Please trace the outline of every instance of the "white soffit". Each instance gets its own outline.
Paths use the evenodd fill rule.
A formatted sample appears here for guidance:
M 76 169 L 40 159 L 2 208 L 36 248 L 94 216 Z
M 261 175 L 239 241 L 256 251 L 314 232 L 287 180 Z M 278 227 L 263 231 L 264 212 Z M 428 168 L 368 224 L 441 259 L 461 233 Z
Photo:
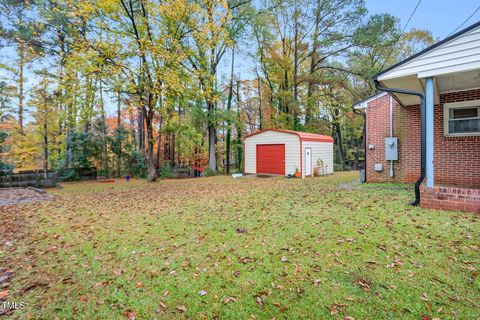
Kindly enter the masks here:
M 388 88 L 399 88 L 416 91 L 424 92 L 425 83 L 423 79 L 419 79 L 414 75 L 413 75 L 381 81 L 382 85 Z M 393 94 L 402 105 L 405 106 L 419 105 L 420 101 L 419 96 L 394 93 Z M 439 98 L 438 91 L 435 84 L 434 89 L 434 103 L 437 104 L 439 103 Z
M 465 72 L 446 75 L 439 76 L 435 78 L 438 87 L 438 91 L 441 93 L 450 92 L 480 88 L 480 69 L 478 70 Z

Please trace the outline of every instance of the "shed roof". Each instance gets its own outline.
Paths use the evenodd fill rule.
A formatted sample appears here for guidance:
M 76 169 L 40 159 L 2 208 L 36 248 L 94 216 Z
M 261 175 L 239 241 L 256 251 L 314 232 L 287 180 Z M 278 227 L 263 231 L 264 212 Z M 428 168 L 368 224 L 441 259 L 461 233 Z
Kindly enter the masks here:
M 276 129 L 265 129 L 267 130 L 262 130 L 256 131 L 246 136 L 245 136 L 244 140 L 252 136 L 268 131 L 273 131 L 280 132 L 297 135 L 301 141 L 325 142 L 327 142 L 333 143 L 334 139 L 330 136 L 324 135 L 305 132 L 294 131 L 290 130 Z

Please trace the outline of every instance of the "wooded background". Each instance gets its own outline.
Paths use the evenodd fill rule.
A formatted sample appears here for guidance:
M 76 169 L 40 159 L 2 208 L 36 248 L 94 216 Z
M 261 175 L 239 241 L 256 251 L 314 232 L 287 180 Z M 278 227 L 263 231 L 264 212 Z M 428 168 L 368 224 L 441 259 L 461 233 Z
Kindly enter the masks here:
M 188 0 L 41 0 L 37 1 L 1 0 L 0 126 L 1 170 L 24 169 L 62 170 L 67 178 L 75 179 L 76 168 L 96 167 L 101 176 L 137 175 L 154 181 L 157 176 L 168 176 L 174 167 L 189 167 L 209 174 L 242 170 L 242 139 L 247 133 L 268 128 L 281 128 L 332 135 L 335 140 L 335 161 L 337 170 L 344 169 L 361 158 L 362 118 L 353 113 L 351 105 L 375 92 L 371 78 L 377 72 L 433 43 L 434 39 L 429 31 L 413 29 L 406 32 L 397 18 L 388 14 L 369 15 L 362 0 L 264 0 L 260 1 Z

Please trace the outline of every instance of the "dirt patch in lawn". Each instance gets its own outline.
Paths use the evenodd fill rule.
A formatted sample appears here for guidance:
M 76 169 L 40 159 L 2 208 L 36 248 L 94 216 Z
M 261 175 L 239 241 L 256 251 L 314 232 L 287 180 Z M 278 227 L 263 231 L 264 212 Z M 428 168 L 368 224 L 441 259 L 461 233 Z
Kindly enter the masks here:
M 50 200 L 54 197 L 41 190 L 36 190 L 32 188 L 10 188 L 8 189 L 0 189 L 0 207 L 21 204 L 25 204 L 43 201 Z

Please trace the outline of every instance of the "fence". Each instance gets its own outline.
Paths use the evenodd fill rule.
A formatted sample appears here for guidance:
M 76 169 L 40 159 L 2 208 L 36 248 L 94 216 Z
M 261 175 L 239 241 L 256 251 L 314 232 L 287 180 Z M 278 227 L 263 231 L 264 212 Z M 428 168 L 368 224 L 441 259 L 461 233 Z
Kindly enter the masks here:
M 16 173 L 3 173 L 0 177 L 0 188 L 29 187 L 55 187 L 60 181 L 73 180 L 85 180 L 96 179 L 97 175 L 97 170 L 93 167 L 91 168 L 73 168 L 61 172 L 50 170 L 46 171 L 42 170 L 23 170 Z M 68 177 L 64 176 L 68 173 Z
M 59 176 L 57 172 L 49 170 L 50 171 L 36 170 L 31 170 L 27 171 L 22 171 L 18 173 L 9 173 L 0 175 L 0 188 L 25 187 L 52 187 L 56 185 L 59 181 Z

